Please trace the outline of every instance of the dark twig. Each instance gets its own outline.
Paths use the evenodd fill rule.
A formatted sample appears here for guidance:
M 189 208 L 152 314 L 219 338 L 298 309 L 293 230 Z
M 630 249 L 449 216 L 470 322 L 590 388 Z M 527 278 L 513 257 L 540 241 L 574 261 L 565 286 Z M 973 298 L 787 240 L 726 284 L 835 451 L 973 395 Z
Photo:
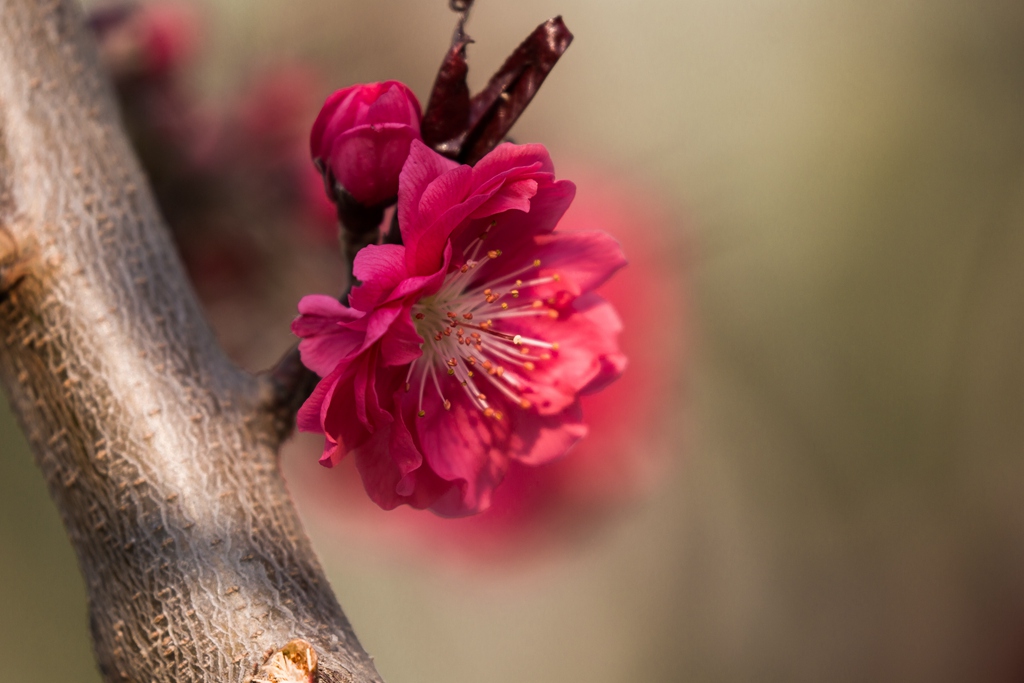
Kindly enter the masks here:
M 485 89 L 470 99 L 466 78 L 468 73 L 466 46 L 471 41 L 464 35 L 464 15 L 457 26 L 455 41 L 441 64 L 421 126 L 424 142 L 440 153 L 464 163 L 473 164 L 500 143 L 533 98 L 552 69 L 574 38 L 559 16 L 537 27 L 506 61 L 489 82 Z
M 469 128 L 458 158 L 464 163 L 473 164 L 500 143 L 533 98 L 552 69 L 571 43 L 573 37 L 560 16 L 541 24 L 516 50 L 491 79 L 485 89 L 471 100 Z

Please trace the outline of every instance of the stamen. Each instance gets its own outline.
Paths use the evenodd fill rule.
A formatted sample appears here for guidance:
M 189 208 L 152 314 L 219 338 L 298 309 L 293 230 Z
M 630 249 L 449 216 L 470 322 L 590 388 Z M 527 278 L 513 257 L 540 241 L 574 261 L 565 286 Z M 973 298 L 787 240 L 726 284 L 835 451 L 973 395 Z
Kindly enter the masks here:
M 487 395 L 477 387 L 473 377 L 480 374 L 514 404 L 526 409 L 533 406 L 521 393 L 531 384 L 524 373 L 534 371 L 536 366 L 531 356 L 541 349 L 540 359 L 551 359 L 549 351 L 557 351 L 557 344 L 494 328 L 503 325 L 502 320 L 540 316 L 554 318 L 559 316 L 558 310 L 545 305 L 545 301 L 522 296 L 521 289 L 561 281 L 558 274 L 524 280 L 519 277 L 541 266 L 541 259 L 536 259 L 515 271 L 484 282 L 479 281 L 477 266 L 503 255 L 500 249 L 489 249 L 478 262 L 477 255 L 488 232 L 496 224 L 492 224 L 463 250 L 464 262 L 452 268 L 438 292 L 420 300 L 412 310 L 418 334 L 428 341 L 421 345 L 422 355 L 410 365 L 406 380 L 406 391 L 411 391 L 413 373 L 419 364 L 421 370 L 418 414 L 425 417 L 424 400 L 427 373 L 445 411 L 450 410 L 453 402 L 444 395 L 440 369 L 455 379 L 474 405 L 487 417 L 503 420 L 503 414 L 488 402 Z

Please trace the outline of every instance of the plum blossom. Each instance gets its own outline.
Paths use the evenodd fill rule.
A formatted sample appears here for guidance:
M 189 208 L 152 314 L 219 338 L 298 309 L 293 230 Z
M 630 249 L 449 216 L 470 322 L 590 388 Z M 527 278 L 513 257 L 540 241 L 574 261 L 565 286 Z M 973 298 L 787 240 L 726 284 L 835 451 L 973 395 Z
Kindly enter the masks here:
M 346 305 L 322 294 L 303 297 L 294 326 L 304 363 L 323 378 L 298 414 L 298 428 L 326 434 L 321 463 L 330 467 L 352 452 L 369 497 L 386 510 L 405 503 L 451 517 L 486 510 L 511 461 L 535 466 L 559 458 L 586 433 L 579 397 L 599 390 L 622 374 L 626 360 L 617 347 L 620 320 L 612 307 L 593 292 L 626 262 L 616 241 L 603 232 L 559 232 L 554 229 L 574 197 L 575 185 L 555 178 L 553 165 L 544 146 L 502 144 L 473 167 L 460 166 L 414 140 L 400 176 L 397 211 L 403 245 L 372 245 L 359 252 L 353 268 L 357 280 Z
M 580 398 L 589 429 L 588 436 L 574 447 L 569 456 L 540 466 L 526 466 L 512 461 L 486 512 L 454 521 L 408 508 L 385 512 L 366 497 L 353 461 L 345 460 L 327 478 L 306 458 L 317 445 L 312 438 L 292 446 L 303 451 L 288 461 L 287 478 L 305 514 L 342 543 L 361 542 L 377 551 L 436 563 L 442 567 L 505 571 L 515 563 L 531 563 L 572 552 L 651 493 L 677 463 L 668 455 L 678 451 L 680 431 L 685 434 L 690 415 L 681 389 L 689 362 L 689 331 L 688 240 L 681 238 L 686 228 L 666 207 L 664 197 L 628 179 L 623 173 L 593 165 L 561 161 L 558 168 L 579 185 L 571 207 L 558 223 L 558 231 L 589 230 L 599 226 L 620 241 L 631 263 L 600 288 L 601 295 L 618 310 L 624 326 L 617 343 L 629 359 L 629 371 L 604 391 Z M 650 349 L 670 349 L 668 353 L 650 353 Z
M 391 200 L 397 192 L 399 175 L 405 162 L 411 141 L 420 138 L 421 107 L 415 96 L 408 87 L 396 80 L 377 83 L 356 85 L 337 91 L 327 99 L 313 126 L 310 139 L 311 154 L 317 166 L 361 204 L 371 206 Z

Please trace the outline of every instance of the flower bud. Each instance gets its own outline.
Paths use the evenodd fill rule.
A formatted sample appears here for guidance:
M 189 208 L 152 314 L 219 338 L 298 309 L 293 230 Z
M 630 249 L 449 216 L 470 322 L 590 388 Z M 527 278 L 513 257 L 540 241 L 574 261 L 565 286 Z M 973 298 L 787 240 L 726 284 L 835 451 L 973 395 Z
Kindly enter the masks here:
M 421 107 L 414 94 L 402 83 L 395 81 L 386 82 L 352 86 L 338 91 L 328 98 L 314 124 L 310 141 L 312 158 L 322 173 L 328 174 L 361 205 L 375 206 L 397 196 L 399 175 L 407 157 L 412 140 L 420 138 Z

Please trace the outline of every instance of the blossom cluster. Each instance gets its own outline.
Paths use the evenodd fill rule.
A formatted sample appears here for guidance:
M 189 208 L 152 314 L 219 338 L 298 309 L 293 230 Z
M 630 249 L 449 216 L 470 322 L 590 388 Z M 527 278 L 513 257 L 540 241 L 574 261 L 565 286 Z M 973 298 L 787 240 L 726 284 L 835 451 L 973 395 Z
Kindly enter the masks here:
M 322 378 L 298 414 L 298 428 L 326 435 L 321 463 L 329 467 L 351 452 L 370 498 L 386 510 L 405 503 L 446 516 L 468 515 L 486 509 L 512 462 L 536 466 L 563 456 L 586 432 L 579 397 L 600 390 L 622 373 L 626 362 L 616 343 L 621 324 L 615 310 L 594 291 L 626 263 L 618 243 L 606 233 L 594 231 L 563 232 L 555 229 L 576 194 L 572 182 L 556 179 L 550 156 L 542 145 L 501 144 L 473 166 L 460 165 L 426 146 L 419 137 L 419 104 L 406 86 L 393 82 L 347 88 L 328 99 L 311 135 L 311 151 L 333 197 L 343 193 L 364 204 L 381 204 L 396 196 L 399 239 L 367 246 L 356 256 L 353 271 L 356 282 L 344 303 L 323 294 L 303 297 L 293 327 L 305 365 Z

